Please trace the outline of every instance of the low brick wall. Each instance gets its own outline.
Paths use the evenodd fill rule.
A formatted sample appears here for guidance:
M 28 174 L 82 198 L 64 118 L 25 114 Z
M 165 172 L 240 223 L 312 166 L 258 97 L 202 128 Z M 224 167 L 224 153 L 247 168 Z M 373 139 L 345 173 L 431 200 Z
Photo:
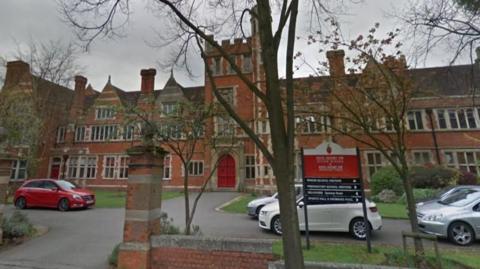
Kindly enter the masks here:
M 220 269 L 228 268 L 231 269 L 267 269 L 269 262 L 275 260 L 272 249 L 273 240 L 242 239 L 222 238 L 214 238 L 194 236 L 172 235 L 151 236 L 151 261 L 152 269 L 184 269 L 197 268 Z

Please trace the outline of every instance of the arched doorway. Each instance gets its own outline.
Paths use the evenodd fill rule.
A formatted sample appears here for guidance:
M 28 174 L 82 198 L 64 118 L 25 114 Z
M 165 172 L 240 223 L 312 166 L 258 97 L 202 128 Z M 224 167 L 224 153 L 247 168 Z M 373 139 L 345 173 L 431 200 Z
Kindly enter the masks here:
M 219 188 L 234 188 L 236 184 L 235 175 L 236 175 L 235 162 L 234 158 L 230 155 L 226 155 L 222 156 L 219 162 L 217 169 L 217 184 Z

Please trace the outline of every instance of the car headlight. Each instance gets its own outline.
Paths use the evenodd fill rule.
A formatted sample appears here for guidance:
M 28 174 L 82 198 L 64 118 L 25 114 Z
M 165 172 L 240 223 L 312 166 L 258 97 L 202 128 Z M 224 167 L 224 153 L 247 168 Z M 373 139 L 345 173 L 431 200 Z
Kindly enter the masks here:
M 264 210 L 260 211 L 260 215 L 266 215 L 267 213 L 267 211 L 262 211 Z
M 426 215 L 423 219 L 427 221 L 441 221 L 443 218 L 444 217 L 443 214 L 435 214 L 431 215 Z
M 82 200 L 82 197 L 80 195 L 76 194 L 75 193 L 72 197 L 77 200 Z

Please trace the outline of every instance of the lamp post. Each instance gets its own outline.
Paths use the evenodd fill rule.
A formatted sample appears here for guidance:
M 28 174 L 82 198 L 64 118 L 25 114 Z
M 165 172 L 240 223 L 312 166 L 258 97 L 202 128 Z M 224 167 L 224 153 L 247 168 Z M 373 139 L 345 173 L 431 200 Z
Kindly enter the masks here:
M 5 206 L 7 190 L 8 189 L 9 175 L 10 161 L 4 158 L 0 151 L 0 224 L 3 217 L 3 209 Z M 7 131 L 4 127 L 0 127 L 0 143 L 1 143 L 5 140 L 7 135 Z M 3 232 L 0 226 L 0 246 L 3 242 L 2 241 Z

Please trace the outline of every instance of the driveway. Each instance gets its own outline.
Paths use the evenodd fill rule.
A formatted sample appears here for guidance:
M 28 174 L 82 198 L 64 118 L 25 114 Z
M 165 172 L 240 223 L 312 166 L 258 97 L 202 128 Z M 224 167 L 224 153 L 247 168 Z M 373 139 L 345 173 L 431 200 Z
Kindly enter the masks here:
M 49 227 L 49 232 L 45 235 L 0 253 L 0 269 L 12 268 L 17 269 L 27 268 L 50 269 L 75 269 L 82 268 L 93 269 L 108 268 L 107 258 L 114 246 L 122 240 L 124 209 L 95 209 L 65 212 L 43 209 L 29 209 L 22 212 L 27 214 L 33 223 Z M 239 193 L 227 192 L 205 193 L 200 201 L 195 218 L 194 224 L 199 225 L 203 234 L 208 236 L 227 237 L 239 237 L 280 239 L 280 237 L 258 228 L 256 221 L 244 214 L 231 214 L 215 211 L 218 206 L 236 197 Z M 401 245 L 400 231 L 409 229 L 408 222 L 400 220 L 384 220 L 384 228 L 373 235 L 373 245 L 384 244 Z M 183 197 L 170 200 L 164 201 L 162 207 L 174 220 L 174 225 L 183 226 L 184 220 Z M 353 243 L 362 243 L 351 239 L 347 233 L 312 233 L 312 240 L 329 241 Z M 451 248 L 455 246 L 442 241 L 441 248 Z M 16 209 L 8 206 L 7 215 Z M 480 244 L 476 243 L 472 248 L 480 248 Z

